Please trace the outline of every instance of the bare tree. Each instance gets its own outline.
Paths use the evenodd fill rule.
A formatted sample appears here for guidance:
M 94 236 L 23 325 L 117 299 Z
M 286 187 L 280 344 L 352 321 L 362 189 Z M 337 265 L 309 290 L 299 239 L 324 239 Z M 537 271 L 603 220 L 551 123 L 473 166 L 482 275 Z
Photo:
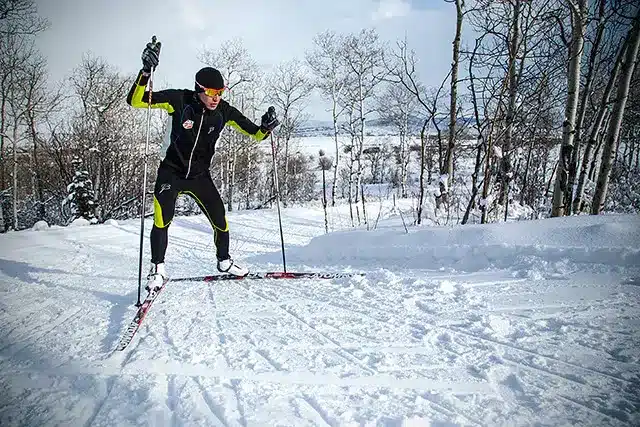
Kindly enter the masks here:
M 342 42 L 340 37 L 331 31 L 326 31 L 315 36 L 313 41 L 314 43 L 314 49 L 306 54 L 306 60 L 316 77 L 315 86 L 319 88 L 323 95 L 330 97 L 331 105 L 331 113 L 333 128 L 333 137 L 335 145 L 335 158 L 333 162 L 333 178 L 331 192 L 331 204 L 335 207 L 336 193 L 336 189 L 338 178 L 338 169 L 340 161 L 339 132 L 339 121 L 340 117 L 344 111 L 344 106 L 340 105 L 339 100 L 342 96 L 345 84 L 345 66 L 341 60 L 339 54 L 340 46 Z
M 81 63 L 74 71 L 69 81 L 75 98 L 81 107 L 71 121 L 71 140 L 68 146 L 75 146 L 87 169 L 94 186 L 97 207 L 96 217 L 100 223 L 108 218 L 112 207 L 117 205 L 117 201 L 122 193 L 129 194 L 132 183 L 123 187 L 113 184 L 115 177 L 135 173 L 135 168 L 130 165 L 132 160 L 139 158 L 139 147 L 123 151 L 124 146 L 135 142 L 131 137 L 133 127 L 127 118 L 135 117 L 134 114 L 144 114 L 141 110 L 134 113 L 125 102 L 126 95 L 131 83 L 130 79 L 123 77 L 103 59 L 86 53 Z M 141 139 L 145 132 L 141 131 L 137 136 Z
M 570 215 L 574 206 L 572 203 L 574 187 L 576 182 L 578 163 L 582 141 L 583 127 L 584 120 L 587 112 L 587 103 L 592 90 L 593 82 L 597 64 L 596 60 L 600 54 L 600 48 L 603 38 L 605 27 L 607 20 L 606 8 L 607 0 L 599 0 L 596 18 L 596 26 L 594 39 L 590 44 L 586 75 L 580 97 L 576 120 L 575 131 L 574 144 L 568 169 L 568 181 L 565 190 L 564 198 L 566 207 L 565 214 Z M 591 42 L 586 34 L 585 41 L 585 47 Z
M 571 29 L 571 39 L 569 49 L 569 61 L 567 79 L 567 98 L 565 106 L 565 117 L 563 123 L 563 134 L 558 166 L 556 174 L 551 215 L 555 217 L 564 215 L 566 206 L 572 200 L 565 200 L 565 194 L 567 187 L 569 167 L 574 146 L 574 141 L 576 130 L 576 118 L 580 92 L 580 74 L 583 52 L 585 30 L 588 14 L 587 0 L 565 0 L 570 10 L 572 24 Z
M 357 149 L 354 153 L 354 158 L 357 163 L 355 186 L 355 202 L 357 203 L 359 199 L 358 195 L 362 188 L 362 176 L 363 170 L 362 153 L 364 149 L 365 129 L 365 120 L 375 109 L 372 103 L 376 88 L 385 76 L 386 71 L 382 66 L 383 49 L 379 40 L 378 34 L 373 30 L 363 30 L 359 33 L 345 36 L 340 53 L 342 59 L 348 71 L 345 98 L 345 102 L 353 112 L 352 117 L 354 121 Z M 363 217 L 366 224 L 366 210 L 363 202 Z
M 198 54 L 198 58 L 203 64 L 218 69 L 221 73 L 229 90 L 230 97 L 239 96 L 238 92 L 234 91 L 256 80 L 258 72 L 257 65 L 251 56 L 240 38 L 234 38 L 223 42 L 216 50 L 206 48 Z
M 241 192 L 237 199 L 244 198 L 244 205 L 248 207 L 251 203 L 248 197 L 257 197 L 261 190 L 257 184 L 264 173 L 260 163 L 264 153 L 256 148 L 260 145 L 253 138 L 235 131 L 226 132 L 226 138 L 231 138 L 238 143 L 232 146 L 234 153 L 229 153 L 225 149 L 222 154 L 233 161 L 233 175 L 229 194 L 234 194 L 233 188 L 238 187 Z M 244 85 L 241 90 L 239 107 L 244 115 L 256 121 L 259 120 L 264 111 L 265 96 L 264 91 L 267 76 L 257 75 L 251 84 Z
M 282 202 L 286 208 L 289 197 L 289 157 L 291 140 L 300 126 L 306 119 L 305 115 L 306 103 L 311 91 L 311 87 L 306 76 L 306 72 L 302 63 L 295 59 L 277 65 L 267 81 L 267 90 L 269 94 L 269 98 L 275 105 L 276 109 L 281 112 L 281 124 L 277 133 L 276 143 L 277 153 L 282 153 L 282 159 L 284 160 L 283 173 L 278 175 L 282 182 Z
M 18 218 L 18 205 L 20 197 L 18 160 L 25 150 L 29 135 L 25 128 L 28 124 L 28 115 L 34 112 L 33 97 L 32 90 L 34 86 L 42 88 L 44 84 L 43 77 L 44 70 L 39 68 L 43 61 L 39 53 L 35 50 L 33 41 L 22 36 L 12 35 L 6 35 L 1 42 L 2 50 L 8 54 L 0 61 L 0 65 L 4 69 L 2 86 L 2 125 L 0 125 L 0 131 L 2 138 L 0 145 L 0 152 L 4 152 L 4 139 L 8 139 L 12 146 L 11 191 L 13 198 L 13 229 L 19 229 Z M 5 161 L 4 154 L 0 160 L 4 187 Z M 45 102 L 45 97 L 43 93 L 39 93 L 40 102 Z M 11 67 L 8 71 L 5 67 Z M 26 189 L 22 191 L 26 193 Z
M 472 52 L 464 52 L 468 55 L 469 83 L 478 141 L 476 148 L 476 161 L 472 178 L 472 196 L 466 211 L 470 211 L 475 202 L 474 193 L 481 191 L 479 202 L 482 223 L 487 222 L 490 203 L 489 199 L 491 190 L 494 159 L 499 159 L 500 150 L 496 150 L 497 130 L 503 110 L 504 99 L 508 84 L 508 70 L 511 69 L 508 57 L 508 48 L 505 56 L 505 50 L 509 45 L 508 29 L 502 28 L 509 23 L 508 13 L 510 9 L 510 2 L 500 5 L 489 2 L 478 4 L 482 6 L 469 17 L 470 24 L 479 34 Z M 463 215 L 464 224 L 468 221 L 468 215 Z M 507 71 L 503 68 L 506 61 Z
M 45 137 L 41 135 L 42 131 L 40 123 L 44 123 L 51 112 L 56 109 L 62 98 L 62 92 L 52 93 L 47 86 L 46 60 L 39 53 L 32 55 L 24 70 L 22 78 L 18 82 L 22 89 L 26 103 L 25 114 L 25 122 L 28 134 L 32 144 L 31 159 L 32 192 L 35 202 L 37 220 L 45 220 L 46 215 L 45 182 L 41 160 L 42 155 L 41 148 Z
M 628 42 L 620 71 L 620 76 L 618 81 L 616 101 L 614 103 L 603 149 L 602 160 L 595 191 L 591 207 L 591 213 L 595 215 L 599 214 L 603 208 L 607 193 L 611 170 L 613 162 L 617 155 L 619 135 L 625 108 L 629 92 L 630 84 L 636 65 L 640 43 L 640 7 L 636 7 L 636 14 L 629 30 L 627 38 Z
M 12 146 L 12 184 L 13 228 L 15 230 L 19 230 L 18 213 L 19 188 L 18 167 L 18 146 L 27 139 L 23 128 L 25 120 L 26 107 L 19 87 L 14 81 L 10 86 L 8 94 L 8 116 L 11 120 L 9 127 L 11 130 L 11 135 L 7 136 Z M 12 75 L 15 79 L 20 78 L 20 70 L 16 69 Z
M 0 0 L 0 37 L 11 36 L 31 36 L 41 32 L 47 29 L 49 25 L 48 21 L 38 15 L 36 3 L 32 0 Z
M 508 37 L 508 56 L 507 75 L 505 80 L 507 85 L 507 104 L 506 108 L 504 141 L 502 149 L 503 154 L 502 158 L 500 174 L 501 178 L 501 188 L 499 198 L 499 203 L 505 207 L 504 219 L 506 220 L 508 215 L 508 207 L 509 187 L 512 176 L 512 164 L 511 153 L 514 142 L 514 130 L 516 118 L 516 104 L 519 90 L 518 86 L 523 66 L 524 60 L 521 50 L 521 38 L 523 38 L 521 27 L 521 12 L 522 5 L 521 0 L 516 0 L 512 3 L 513 7 L 513 12 L 511 20 L 511 25 Z M 518 57 L 520 57 L 520 70 L 518 70 Z
M 410 160 L 410 143 L 411 131 L 410 124 L 414 121 L 415 117 L 414 112 L 418 104 L 416 97 L 407 88 L 400 84 L 396 83 L 388 83 L 377 99 L 379 114 L 381 118 L 391 123 L 398 134 L 398 143 L 396 151 L 396 157 L 399 168 L 398 181 L 400 192 L 400 197 L 407 198 L 407 188 L 408 168 Z
M 596 150 L 596 144 L 599 139 L 607 115 L 609 111 L 610 98 L 619 74 L 620 68 L 625 52 L 625 48 L 629 43 L 625 41 L 620 43 L 620 47 L 616 58 L 613 62 L 613 67 L 610 71 L 606 87 L 601 92 L 599 101 L 596 108 L 595 117 L 591 123 L 587 140 L 582 158 L 575 197 L 573 201 L 573 212 L 578 213 L 582 211 L 585 199 L 585 190 L 589 174 L 590 165 L 595 163 L 599 149 Z
M 415 113 L 423 116 L 420 134 L 420 146 L 419 191 L 417 211 L 417 223 L 421 225 L 425 195 L 425 171 L 430 177 L 430 160 L 431 154 L 429 144 L 429 134 L 430 124 L 434 123 L 441 92 L 449 75 L 444 78 L 440 87 L 432 96 L 428 95 L 426 90 L 419 78 L 416 67 L 417 63 L 415 52 L 408 49 L 407 40 L 397 42 L 396 48 L 383 58 L 387 74 L 386 79 L 393 84 L 400 85 L 413 95 L 418 105 L 422 111 L 417 110 Z
M 480 102 L 478 98 L 478 94 L 476 90 L 474 78 L 474 63 L 477 52 L 482 42 L 483 35 L 475 40 L 475 47 L 470 56 L 468 63 L 468 70 L 470 82 L 469 86 L 471 93 L 471 100 L 473 108 L 475 123 L 477 134 L 476 154 L 474 170 L 472 174 L 471 193 L 470 198 L 461 222 L 462 226 L 468 222 L 471 212 L 476 203 L 476 199 L 479 189 L 479 183 L 481 168 L 486 156 L 486 152 L 485 141 L 483 136 L 483 132 L 486 124 L 481 118 L 480 113 Z
M 448 142 L 445 153 L 444 160 L 441 165 L 439 185 L 440 187 L 439 195 L 436 199 L 436 205 L 447 204 L 450 184 L 453 178 L 454 152 L 456 144 L 455 140 L 458 111 L 458 74 L 460 59 L 460 47 L 463 25 L 465 0 L 451 0 L 455 3 L 456 11 L 456 23 L 455 34 L 453 42 L 452 60 L 450 74 L 450 92 Z
M 48 21 L 38 16 L 36 4 L 33 0 L 1 0 L 0 6 L 0 156 L 0 232 L 4 231 L 4 224 L 3 199 L 2 194 L 6 193 L 7 184 L 6 179 L 5 140 L 7 127 L 8 109 L 11 103 L 18 101 L 8 99 L 19 92 L 13 87 L 16 83 L 15 75 L 21 65 L 28 61 L 30 54 L 33 50 L 33 36 L 45 30 L 48 26 Z M 12 195 L 13 194 L 14 227 L 17 226 L 17 177 L 16 152 L 14 148 Z M 15 149 L 17 135 L 14 135 L 12 143 Z M 22 117 L 14 117 L 13 121 L 21 119 Z
M 474 188 L 483 187 L 479 202 L 482 213 L 481 222 L 489 221 L 489 212 L 507 219 L 513 192 L 520 191 L 520 202 L 528 201 L 533 204 L 542 187 L 539 183 L 544 181 L 547 173 L 546 162 L 536 160 L 545 158 L 555 139 L 556 118 L 563 89 L 566 100 L 566 91 L 558 83 L 566 74 L 566 58 L 567 45 L 562 25 L 570 19 L 568 8 L 562 6 L 561 0 L 554 2 L 532 2 L 520 0 L 497 2 L 479 0 L 470 14 L 468 21 L 480 36 L 470 56 L 475 65 L 468 70 L 471 83 L 471 94 L 478 135 L 478 143 L 475 148 L 476 165 L 471 182 L 472 199 L 478 191 Z M 470 200 L 465 215 L 467 220 L 476 201 Z M 543 201 L 535 204 L 535 209 L 542 207 Z M 493 197 L 494 191 L 499 191 L 498 197 Z M 479 165 L 479 161 L 483 163 L 484 173 Z
M 244 46 L 242 40 L 237 37 L 223 42 L 218 49 L 205 49 L 199 53 L 198 57 L 203 64 L 216 68 L 221 72 L 228 90 L 227 98 L 230 103 L 239 105 L 243 109 L 255 104 L 257 101 L 250 87 L 259 81 L 259 74 L 257 64 Z M 222 132 L 219 144 L 223 149 L 218 151 L 222 168 L 218 171 L 221 175 L 221 193 L 226 194 L 228 211 L 233 211 L 234 192 L 236 173 L 237 157 L 242 147 L 247 147 L 250 143 L 249 138 L 231 129 L 227 129 Z
M 0 38 L 0 129 L 0 188 L 5 189 L 7 185 L 6 179 L 7 175 L 5 159 L 6 158 L 5 145 L 6 132 L 9 128 L 8 123 L 9 114 L 8 110 L 12 102 L 16 101 L 12 97 L 15 93 L 16 72 L 28 61 L 29 56 L 33 51 L 33 42 L 21 37 L 14 35 L 8 35 Z
M 621 159 L 621 163 L 628 173 L 633 173 L 640 174 L 640 69 L 637 65 L 631 82 L 621 130 L 621 135 L 620 140 L 624 142 L 624 152 Z M 636 180 L 637 183 L 636 188 L 640 185 L 640 181 Z
M 354 213 L 354 206 L 353 206 L 356 195 L 354 193 L 354 180 L 356 173 L 356 164 L 357 156 L 355 150 L 357 146 L 358 125 L 355 110 L 352 104 L 346 103 L 346 119 L 341 128 L 349 135 L 349 142 L 343 146 L 344 153 L 349 155 L 345 169 L 347 193 L 347 199 L 349 206 L 349 211 L 352 228 L 355 226 Z

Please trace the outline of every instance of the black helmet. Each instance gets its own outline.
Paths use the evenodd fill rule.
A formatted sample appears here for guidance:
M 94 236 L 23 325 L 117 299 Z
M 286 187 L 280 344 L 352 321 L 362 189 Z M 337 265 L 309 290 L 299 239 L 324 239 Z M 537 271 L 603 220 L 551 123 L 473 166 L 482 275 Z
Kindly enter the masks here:
M 221 89 L 225 88 L 224 80 L 221 74 L 217 69 L 210 67 L 206 67 L 201 69 L 196 73 L 195 78 L 195 91 L 200 92 L 204 91 L 204 88 Z

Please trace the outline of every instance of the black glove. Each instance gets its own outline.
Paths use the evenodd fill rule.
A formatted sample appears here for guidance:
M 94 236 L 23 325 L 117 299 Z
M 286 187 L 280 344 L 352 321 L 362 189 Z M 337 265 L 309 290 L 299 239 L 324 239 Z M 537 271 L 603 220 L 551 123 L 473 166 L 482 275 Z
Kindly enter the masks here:
M 159 62 L 159 58 L 161 46 L 160 42 L 156 41 L 156 36 L 152 36 L 152 42 L 148 43 L 142 53 L 141 57 L 143 64 L 143 71 L 148 74 L 151 70 L 156 68 Z
M 276 116 L 276 112 L 274 107 L 270 106 L 265 114 L 262 115 L 261 120 L 261 128 L 265 130 L 270 132 L 278 126 L 279 122 Z

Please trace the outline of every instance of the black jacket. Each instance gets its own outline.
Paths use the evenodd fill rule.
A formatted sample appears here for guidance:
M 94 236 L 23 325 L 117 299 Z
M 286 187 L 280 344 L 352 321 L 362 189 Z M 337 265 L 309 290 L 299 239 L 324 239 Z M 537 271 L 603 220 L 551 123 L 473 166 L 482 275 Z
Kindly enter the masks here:
M 172 119 L 170 143 L 162 163 L 170 167 L 183 178 L 193 178 L 208 171 L 215 151 L 215 145 L 223 128 L 227 124 L 237 129 L 242 133 L 253 137 L 258 141 L 262 141 L 269 135 L 269 131 L 261 128 L 255 124 L 222 98 L 215 110 L 209 110 L 203 105 L 194 91 L 183 89 L 170 89 L 152 92 L 150 108 L 161 108 L 167 111 Z M 149 92 L 145 90 L 149 76 L 140 71 L 127 97 L 128 104 L 137 108 L 147 108 L 149 104 Z

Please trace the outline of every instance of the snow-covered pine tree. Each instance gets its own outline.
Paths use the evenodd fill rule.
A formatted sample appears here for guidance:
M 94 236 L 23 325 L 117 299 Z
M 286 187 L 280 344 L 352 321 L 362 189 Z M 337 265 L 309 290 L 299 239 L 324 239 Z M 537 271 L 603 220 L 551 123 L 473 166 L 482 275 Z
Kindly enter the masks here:
M 78 218 L 83 218 L 92 223 L 96 223 L 95 211 L 96 207 L 93 185 L 88 172 L 83 166 L 83 162 L 81 158 L 74 156 L 72 162 L 75 171 L 73 180 L 67 187 L 68 195 L 63 204 L 69 203 L 72 216 L 74 220 Z

